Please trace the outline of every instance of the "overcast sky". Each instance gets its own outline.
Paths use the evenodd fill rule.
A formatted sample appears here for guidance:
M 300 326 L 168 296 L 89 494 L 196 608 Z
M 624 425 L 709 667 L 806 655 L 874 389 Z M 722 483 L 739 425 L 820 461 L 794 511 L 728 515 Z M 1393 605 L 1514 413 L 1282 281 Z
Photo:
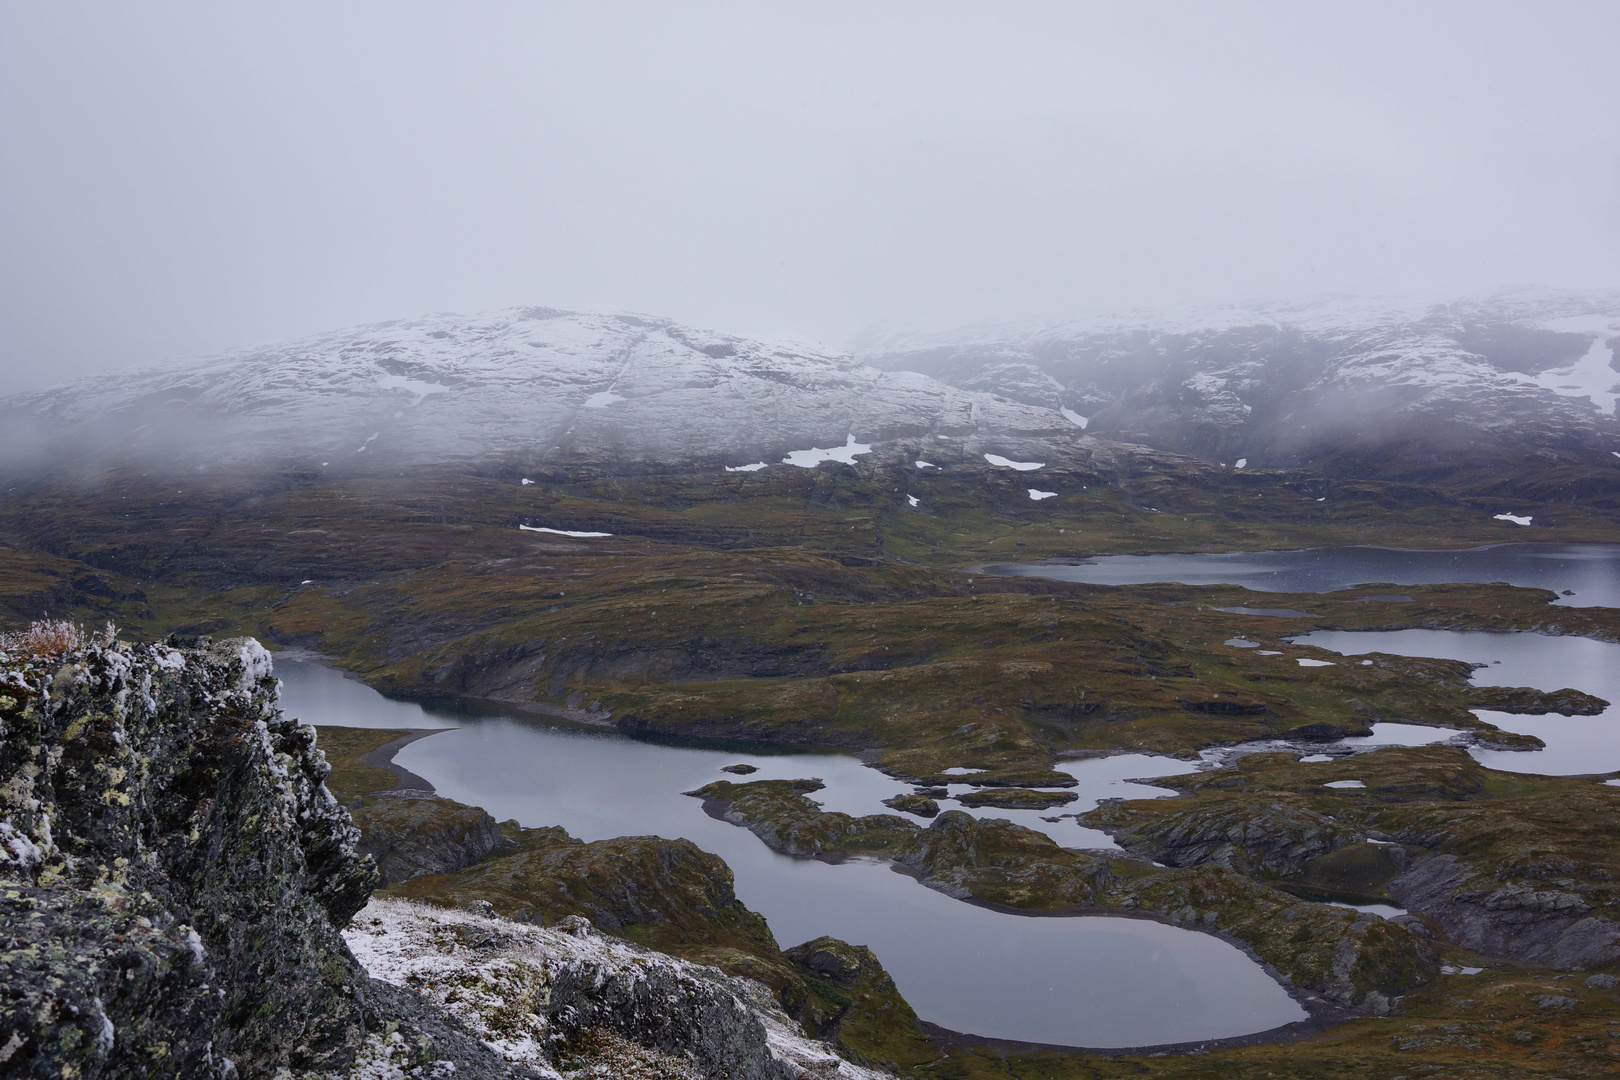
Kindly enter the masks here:
M 1465 293 L 1512 283 L 1620 286 L 1620 3 L 1053 3 L 575 4 L 501 3 L 47 4 L 0 0 L 0 394 L 84 372 L 208 352 L 390 318 L 520 304 L 641 310 L 731 332 L 796 335 L 839 346 L 871 323 L 942 328 L 965 322 L 1339 291 Z

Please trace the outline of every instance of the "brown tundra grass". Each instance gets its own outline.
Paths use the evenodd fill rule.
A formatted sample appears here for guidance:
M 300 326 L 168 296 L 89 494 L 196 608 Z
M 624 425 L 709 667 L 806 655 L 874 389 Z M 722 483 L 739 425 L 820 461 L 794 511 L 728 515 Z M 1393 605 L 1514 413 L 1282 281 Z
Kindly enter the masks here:
M 0 651 L 26 653 L 36 657 L 49 656 L 82 649 L 93 641 L 94 635 L 86 632 L 83 627 L 66 620 L 46 620 L 35 621 L 25 630 L 0 635 Z M 116 627 L 109 620 L 100 638 L 103 643 L 109 643 L 116 638 Z

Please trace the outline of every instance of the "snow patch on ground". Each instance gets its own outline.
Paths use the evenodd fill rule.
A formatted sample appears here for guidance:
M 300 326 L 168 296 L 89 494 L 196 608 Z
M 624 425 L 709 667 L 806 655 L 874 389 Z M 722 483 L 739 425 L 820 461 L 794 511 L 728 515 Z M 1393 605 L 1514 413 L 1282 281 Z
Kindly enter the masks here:
M 1044 467 L 1044 463 L 1034 462 L 1017 462 L 999 455 L 987 453 L 983 455 L 986 461 L 997 467 L 1009 468 L 1019 471 L 1031 471 Z
M 1533 516 L 1519 516 L 1507 513 L 1499 514 L 1493 516 L 1493 520 L 1508 521 L 1521 526 L 1530 526 L 1533 520 Z
M 1048 498 L 1057 497 L 1058 493 L 1054 492 L 1042 491 L 1032 488 L 1028 492 L 1030 499 L 1037 502 Z
M 725 472 L 740 472 L 749 473 L 758 471 L 768 467 L 768 463 L 762 461 L 735 467 L 725 466 Z
M 1364 782 L 1360 780 L 1339 780 L 1325 783 L 1323 786 L 1327 788 L 1342 789 L 1364 789 L 1366 786 Z
M 385 389 L 403 389 L 417 396 L 413 405 L 417 404 L 428 395 L 448 392 L 450 388 L 446 385 L 414 379 L 397 375 L 384 375 L 377 380 L 377 385 Z
M 813 447 L 805 450 L 792 451 L 783 459 L 783 463 L 805 468 L 813 468 L 825 461 L 833 461 L 853 465 L 853 458 L 857 455 L 870 453 L 872 449 L 871 445 L 858 443 L 852 433 L 843 447 L 825 449 Z
M 933 463 L 923 460 L 917 460 L 914 465 L 920 469 L 937 467 Z M 1620 458 L 1620 452 L 1616 452 L 1616 456 Z
M 544 527 L 535 527 L 519 524 L 520 531 L 526 531 L 558 535 L 576 538 L 594 538 L 609 537 L 614 535 L 608 532 L 576 531 L 562 530 Z
M 1247 466 L 1247 458 L 1239 458 L 1235 463 L 1235 468 L 1242 469 Z
M 1083 430 L 1087 427 L 1089 421 L 1090 420 L 1065 406 L 1060 408 L 1062 415 Z
M 614 393 L 610 391 L 603 391 L 591 394 L 583 403 L 584 408 L 598 409 L 607 407 L 616 402 L 626 400 L 623 396 Z
M 1297 663 L 1303 667 L 1312 667 L 1335 666 L 1335 662 L 1321 660 L 1308 658 L 1297 658 Z
M 911 495 L 907 495 L 907 498 L 911 507 L 915 507 L 919 506 L 919 501 L 918 497 Z

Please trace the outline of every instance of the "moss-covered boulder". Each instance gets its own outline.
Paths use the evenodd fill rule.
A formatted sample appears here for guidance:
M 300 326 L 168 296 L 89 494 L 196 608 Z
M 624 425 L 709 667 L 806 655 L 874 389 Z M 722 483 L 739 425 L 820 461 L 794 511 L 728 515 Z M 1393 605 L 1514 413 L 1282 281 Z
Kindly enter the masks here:
M 933 818 L 939 814 L 940 808 L 935 798 L 919 792 L 915 792 L 891 797 L 883 800 L 883 804 L 897 810 L 925 818 Z
M 1095 905 L 1098 887 L 1109 875 L 1109 862 L 1061 847 L 1046 834 L 999 819 L 979 820 L 961 811 L 946 811 L 895 855 L 895 861 L 932 887 L 958 898 L 971 898 L 1013 908 L 1040 910 L 1089 907 Z
M 958 802 L 967 807 L 988 807 L 1006 809 L 1031 809 L 1040 810 L 1068 804 L 1077 800 L 1079 795 L 1068 791 L 1035 790 L 1027 788 L 989 788 L 965 793 L 957 797 Z
M 740 784 L 724 781 L 715 782 L 689 794 L 702 798 L 707 813 L 747 828 L 775 851 L 799 857 L 832 856 L 854 853 L 888 853 L 908 843 L 919 826 L 896 815 L 871 815 L 856 817 L 839 812 L 827 812 L 805 795 L 825 786 L 817 779 L 761 781 Z
M 803 1011 L 807 1018 L 814 1009 L 816 1034 L 872 1064 L 895 1072 L 938 1059 L 939 1053 L 924 1036 L 915 1013 L 870 949 L 825 936 L 788 949 L 785 954 L 802 972 L 812 1001 Z

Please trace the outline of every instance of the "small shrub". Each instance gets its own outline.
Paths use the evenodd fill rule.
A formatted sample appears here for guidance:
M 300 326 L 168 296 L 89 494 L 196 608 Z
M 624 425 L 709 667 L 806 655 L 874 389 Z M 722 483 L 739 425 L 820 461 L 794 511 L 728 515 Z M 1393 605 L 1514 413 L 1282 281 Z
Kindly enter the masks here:
M 96 640 L 96 636 L 84 630 L 82 626 L 66 620 L 36 620 L 25 630 L 0 635 L 0 651 L 24 653 L 36 657 L 52 656 L 83 649 Z M 116 637 L 116 627 L 109 620 L 99 639 L 101 644 L 110 644 Z

